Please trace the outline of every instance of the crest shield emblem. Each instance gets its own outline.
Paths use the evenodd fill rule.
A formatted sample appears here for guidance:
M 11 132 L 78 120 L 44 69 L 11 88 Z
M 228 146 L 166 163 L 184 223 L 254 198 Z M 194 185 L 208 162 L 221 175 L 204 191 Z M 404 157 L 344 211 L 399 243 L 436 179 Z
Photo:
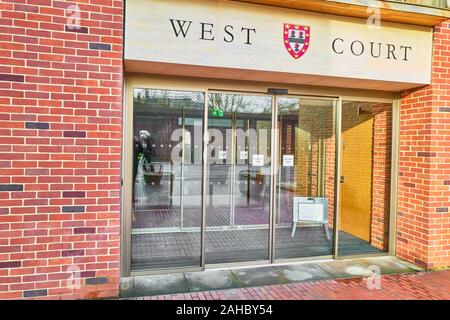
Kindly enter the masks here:
M 294 59 L 298 59 L 304 55 L 308 49 L 310 44 L 310 27 L 301 25 L 284 23 L 283 34 L 283 39 L 285 47 L 288 52 Z

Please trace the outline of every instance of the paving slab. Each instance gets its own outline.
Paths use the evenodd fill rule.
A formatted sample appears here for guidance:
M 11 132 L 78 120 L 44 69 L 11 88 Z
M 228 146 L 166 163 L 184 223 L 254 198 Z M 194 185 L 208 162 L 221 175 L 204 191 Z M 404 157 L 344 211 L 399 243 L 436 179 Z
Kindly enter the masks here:
M 421 272 L 426 271 L 426 269 L 411 263 L 398 258 L 396 258 L 398 262 L 417 272 Z
M 414 270 L 405 265 L 401 263 L 396 259 L 392 257 L 372 257 L 370 258 L 362 258 L 354 260 L 355 262 L 372 271 L 375 272 L 379 271 L 381 275 L 382 274 L 388 274 L 405 273 L 414 272 Z
M 341 260 L 337 261 L 333 261 L 321 262 L 315 263 L 334 278 L 352 278 L 369 276 L 373 274 L 371 271 L 361 265 L 356 263 L 351 260 Z
M 260 299 L 277 300 L 298 300 L 300 296 L 302 300 L 370 300 L 442 300 L 446 301 L 450 300 L 450 292 L 448 282 L 450 279 L 450 270 L 443 270 L 439 271 L 401 274 L 387 275 L 381 275 L 382 285 L 379 289 L 373 290 L 368 290 L 368 283 L 359 279 L 347 279 L 325 280 L 309 283 L 298 283 L 291 285 L 276 285 L 265 287 L 264 290 L 251 290 L 247 288 L 240 288 L 215 291 L 211 291 L 202 295 L 195 293 L 160 296 L 155 297 L 133 298 L 137 300 L 142 299 L 148 300 L 155 299 L 209 299 L 211 296 L 223 300 L 231 299 L 250 300 Z M 297 317 L 297 313 L 292 315 Z
M 240 282 L 245 286 L 261 286 L 273 284 L 283 284 L 289 282 L 280 272 L 273 267 L 259 267 L 255 268 L 248 268 L 231 270 L 238 280 Z
M 130 297 L 134 296 L 134 277 L 125 277 L 120 279 L 120 297 Z
M 186 279 L 182 273 L 175 274 L 170 274 L 152 275 L 139 277 L 135 277 L 134 282 L 133 290 L 135 295 L 141 296 L 144 295 L 156 295 L 176 293 L 189 292 L 189 288 Z
M 228 270 L 207 270 L 200 272 L 193 272 L 185 273 L 185 276 L 188 283 L 189 288 L 193 291 L 202 291 L 222 289 L 226 289 L 242 287 L 233 274 Z
M 317 280 L 332 279 L 331 275 L 327 273 L 317 265 L 313 263 L 306 263 L 302 264 L 289 265 L 279 266 L 274 267 L 283 274 L 289 281 L 293 282 L 308 281 Z
M 358 278 L 370 276 L 375 267 L 379 268 L 381 274 L 395 274 L 410 273 L 424 270 L 396 257 L 369 257 L 354 259 L 325 261 L 273 266 L 239 268 L 228 270 L 208 270 L 200 272 L 195 272 L 141 276 L 121 278 L 120 298 L 124 298 L 144 296 L 152 296 L 192 292 L 222 290 L 243 294 L 239 290 L 244 287 L 253 287 L 291 283 L 295 282 L 337 279 L 342 278 Z

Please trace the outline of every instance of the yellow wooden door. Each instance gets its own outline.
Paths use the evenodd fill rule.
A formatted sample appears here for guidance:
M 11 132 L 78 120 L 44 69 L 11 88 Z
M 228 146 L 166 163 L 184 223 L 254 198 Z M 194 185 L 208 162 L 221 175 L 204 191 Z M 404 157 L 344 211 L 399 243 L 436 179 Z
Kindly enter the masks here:
M 341 173 L 341 180 L 340 184 L 341 190 L 341 209 L 339 229 L 363 240 L 370 241 L 371 213 L 372 171 L 373 117 L 365 121 L 349 127 L 342 134 Z

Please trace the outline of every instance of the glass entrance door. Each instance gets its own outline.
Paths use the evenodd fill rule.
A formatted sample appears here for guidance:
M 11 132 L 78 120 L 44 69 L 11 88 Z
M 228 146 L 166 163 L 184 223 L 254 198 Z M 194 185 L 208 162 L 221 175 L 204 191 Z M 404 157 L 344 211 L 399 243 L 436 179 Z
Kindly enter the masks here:
M 205 260 L 206 264 L 214 264 L 238 262 L 268 260 L 269 256 L 270 188 L 271 174 L 271 155 L 272 149 L 271 138 L 273 97 L 265 95 L 253 95 L 222 93 L 211 93 L 208 98 L 208 120 L 207 175 L 206 223 Z
M 277 123 L 278 131 L 278 164 L 276 182 L 276 194 L 274 258 L 279 259 L 298 258 L 324 256 L 331 256 L 333 251 L 333 230 L 335 179 L 334 173 L 335 159 L 335 136 L 334 119 L 336 100 L 289 96 L 277 97 L 278 115 Z
M 136 88 L 133 92 L 133 169 L 131 233 L 131 271 L 177 268 L 200 267 L 201 261 L 202 184 L 202 138 L 205 97 L 203 92 L 142 89 Z
M 133 93 L 133 134 L 131 203 L 131 271 L 182 268 L 202 268 L 209 265 L 249 262 L 270 262 L 292 259 L 385 252 L 388 248 L 389 224 L 389 190 L 392 128 L 392 105 L 385 103 L 338 100 L 334 98 L 217 92 L 165 90 L 134 88 Z M 340 166 L 336 165 L 336 154 L 340 154 Z M 335 211 L 341 209 L 337 220 Z

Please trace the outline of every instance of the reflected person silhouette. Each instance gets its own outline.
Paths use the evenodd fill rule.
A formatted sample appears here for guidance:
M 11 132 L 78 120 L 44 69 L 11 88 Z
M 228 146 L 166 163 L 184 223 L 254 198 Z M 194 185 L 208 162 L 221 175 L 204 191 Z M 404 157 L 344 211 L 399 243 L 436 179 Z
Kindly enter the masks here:
M 144 164 L 150 164 L 150 170 L 154 171 L 153 165 L 151 164 L 153 159 L 154 151 L 152 147 L 151 138 L 150 132 L 146 130 L 142 130 L 139 132 L 139 136 L 133 136 L 133 195 L 133 199 L 135 199 L 135 185 L 137 176 L 140 170 L 144 170 Z M 134 206 L 134 200 L 133 202 L 133 208 Z

